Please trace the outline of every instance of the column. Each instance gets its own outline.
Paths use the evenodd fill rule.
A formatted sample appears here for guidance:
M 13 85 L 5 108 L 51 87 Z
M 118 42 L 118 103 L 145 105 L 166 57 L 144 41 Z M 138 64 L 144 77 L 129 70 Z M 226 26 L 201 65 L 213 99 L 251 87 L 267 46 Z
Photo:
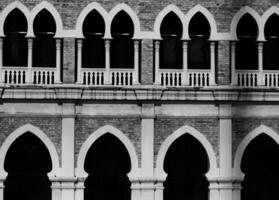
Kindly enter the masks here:
M 164 189 L 163 182 L 165 181 L 161 180 L 157 180 L 156 184 L 155 185 L 155 191 L 154 200 L 163 200 L 163 193 Z
M 219 185 L 217 179 L 208 179 L 209 183 L 209 200 L 219 200 L 220 195 L 219 194 Z
M 104 84 L 107 85 L 111 84 L 110 75 L 110 41 L 111 43 L 110 39 L 106 39 L 105 42 L 105 71 Z
M 75 143 L 75 137 L 74 133 L 75 127 L 75 105 L 70 103 L 69 103 L 62 104 L 62 158 L 61 178 L 62 196 L 61 200 L 74 200 L 75 182 L 76 180 L 74 175 L 74 171 L 75 165 L 74 167 Z
M 50 177 L 51 184 L 52 196 L 52 200 L 61 200 L 61 185 L 59 179 L 55 177 L 51 178 Z
M 258 42 L 258 68 L 259 72 L 258 77 L 258 85 L 263 86 L 264 84 L 263 68 L 263 42 Z
M 154 158 L 154 117 L 155 113 L 154 109 L 154 104 L 142 104 L 142 109 L 141 130 L 141 176 L 140 180 L 141 184 L 141 189 L 142 193 L 141 196 L 143 200 L 154 200 L 154 176 L 153 172 L 154 168 L 153 164 Z
M 209 85 L 216 85 L 215 80 L 215 66 L 216 68 L 215 63 L 215 41 L 210 41 L 210 64 L 211 74 L 209 82 Z
M 3 83 L 4 83 L 5 80 L 4 75 L 2 71 L 3 65 L 3 37 L 0 37 L 0 72 L 1 78 L 0 76 L 1 80 L 0 82 Z
M 188 41 L 184 40 L 183 43 L 183 70 L 182 85 L 189 85 L 188 76 L 188 70 L 187 72 L 188 68 Z
M 234 180 L 233 186 L 233 190 L 232 199 L 235 200 L 241 200 L 241 192 L 242 186 L 241 188 L 241 183 L 243 180 L 243 178 L 238 178 Z
M 219 143 L 220 161 L 220 175 L 219 179 L 220 195 L 220 200 L 232 200 L 232 146 L 232 118 L 231 120 L 232 114 L 232 108 L 230 104 L 220 104 L 219 107 L 219 137 L 220 145 Z
M 139 84 L 139 42 L 138 40 L 134 40 L 134 71 L 135 69 L 133 79 L 133 85 L 135 85 Z
M 141 193 L 140 195 L 141 191 L 141 186 L 139 181 L 138 179 L 136 180 L 130 180 L 131 182 L 131 200 L 141 200 Z
M 83 200 L 84 198 L 84 190 L 85 188 L 84 183 L 86 178 L 78 178 L 76 184 L 75 189 L 76 187 L 75 194 L 75 200 Z
M 61 40 L 62 39 L 58 38 L 56 40 L 56 68 L 55 79 L 55 83 L 61 83 L 60 77 L 61 71 Z
M 81 73 L 82 65 L 82 47 L 83 41 L 82 39 L 78 39 L 77 42 L 77 83 L 81 84 L 83 83 L 82 72 Z
M 159 62 L 160 58 L 159 60 L 160 43 L 160 40 L 156 40 L 155 43 L 155 83 L 156 85 L 160 85 L 161 83 L 159 71 L 159 64 L 160 66 Z
M 236 67 L 235 65 L 236 55 L 235 57 L 236 49 L 236 41 L 231 41 L 231 85 L 237 85 L 237 77 L 235 71 Z
M 4 200 L 4 186 L 5 188 L 4 183 L 4 182 L 6 178 L 7 177 L 3 178 L 5 177 L 0 177 L 0 200 Z
M 28 67 L 26 77 L 26 82 L 30 84 L 32 84 L 33 83 L 32 78 L 33 80 L 32 73 L 32 69 L 33 61 L 32 63 L 33 59 L 32 61 L 33 57 L 33 38 L 29 38 L 27 39 L 28 41 L 28 64 L 27 62 Z

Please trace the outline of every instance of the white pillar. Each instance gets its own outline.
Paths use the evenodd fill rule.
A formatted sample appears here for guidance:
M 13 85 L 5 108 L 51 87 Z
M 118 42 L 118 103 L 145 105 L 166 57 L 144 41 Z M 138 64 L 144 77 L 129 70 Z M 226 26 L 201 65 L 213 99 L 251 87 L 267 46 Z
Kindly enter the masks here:
M 3 62 L 3 37 L 0 37 L 0 75 L 1 79 L 0 82 L 3 83 L 4 81 L 4 74 L 2 74 Z
M 237 62 L 235 62 L 236 58 L 236 41 L 231 41 L 231 85 L 237 85 L 237 79 L 235 71 L 236 69 L 235 63 Z
M 110 39 L 106 39 L 105 42 L 105 72 L 104 83 L 105 85 L 109 85 L 111 84 L 110 73 L 110 47 L 111 41 Z
M 60 182 L 57 178 L 53 177 L 54 178 L 50 178 L 51 184 L 52 195 L 50 196 L 52 196 L 52 200 L 61 200 L 61 186 Z
M 232 200 L 232 146 L 232 109 L 231 104 L 220 104 L 219 107 L 219 137 L 220 145 L 219 143 L 220 161 L 220 175 L 219 179 L 220 185 L 220 200 Z
M 160 49 L 160 40 L 156 40 L 155 43 L 155 83 L 156 85 L 160 85 L 161 84 L 161 80 L 159 72 L 160 65 L 159 61 L 160 63 L 159 55 L 160 57 L 159 53 Z
M 33 38 L 29 38 L 27 39 L 28 43 L 28 59 L 27 68 L 28 66 L 26 77 L 26 82 L 30 84 L 34 83 L 33 82 L 32 72 L 33 58 Z
M 138 40 L 134 40 L 134 71 L 135 69 L 133 79 L 133 85 L 135 85 L 139 84 L 139 42 Z
M 189 41 L 185 40 L 183 42 L 183 70 L 182 85 L 189 85 L 188 76 L 188 42 Z
M 81 73 L 82 65 L 82 47 L 83 41 L 82 39 L 78 39 L 77 42 L 77 83 L 81 84 L 83 83 L 82 78 L 82 71 Z
M 139 180 L 130 180 L 131 182 L 131 200 L 141 200 L 141 193 L 140 195 L 141 191 L 141 188 Z
M 218 200 L 220 199 L 219 190 L 219 185 L 217 179 L 211 179 L 207 180 L 209 181 L 209 200 Z
M 56 41 L 56 68 L 55 79 L 55 83 L 61 83 L 60 77 L 61 71 L 61 39 L 57 38 Z
M 233 184 L 233 195 L 232 199 L 235 200 L 241 200 L 241 189 L 242 189 L 241 185 L 242 179 L 236 179 Z
M 259 72 L 258 79 L 258 85 L 263 86 L 264 84 L 263 69 L 263 42 L 258 42 L 258 68 Z
M 78 178 L 76 184 L 75 189 L 76 187 L 75 194 L 75 200 L 83 200 L 84 198 L 84 193 L 85 185 L 84 187 L 85 178 Z
M 0 200 L 4 200 L 4 184 L 5 178 L 0 177 Z
M 215 80 L 215 66 L 216 68 L 215 63 L 215 41 L 210 41 L 210 64 L 211 74 L 210 78 L 209 85 L 216 85 Z

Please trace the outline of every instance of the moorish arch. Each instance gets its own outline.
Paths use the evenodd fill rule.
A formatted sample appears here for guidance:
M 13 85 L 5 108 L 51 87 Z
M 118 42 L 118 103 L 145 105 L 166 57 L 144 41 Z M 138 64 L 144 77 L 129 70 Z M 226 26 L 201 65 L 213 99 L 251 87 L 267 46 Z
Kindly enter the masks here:
M 266 24 L 270 17 L 275 14 L 275 15 L 279 16 L 279 8 L 277 6 L 273 6 L 271 7 L 267 10 L 264 13 L 261 18 L 261 22 L 260 24 L 262 25 L 259 30 L 260 34 L 260 35 L 264 35 L 264 32 Z
M 0 177 L 6 177 L 7 173 L 4 168 L 5 159 L 8 151 L 10 147 L 17 139 L 18 138 L 28 132 L 36 136 L 44 144 L 48 151 L 51 159 L 52 165 L 52 169 L 48 174 L 49 177 L 59 176 L 59 157 L 57 153 L 56 149 L 54 145 L 45 133 L 37 127 L 34 126 L 30 124 L 27 124 L 20 127 L 10 134 L 6 139 L 2 145 L 0 149 Z

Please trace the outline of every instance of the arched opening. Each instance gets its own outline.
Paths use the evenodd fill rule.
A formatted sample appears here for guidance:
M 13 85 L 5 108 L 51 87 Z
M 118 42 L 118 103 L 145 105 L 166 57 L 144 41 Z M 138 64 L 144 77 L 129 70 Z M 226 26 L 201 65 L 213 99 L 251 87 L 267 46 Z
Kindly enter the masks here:
M 277 143 L 270 137 L 264 134 L 261 134 L 251 141 L 244 152 L 241 162 L 241 171 L 245 173 L 245 178 L 242 183 L 241 198 L 243 200 L 256 200 L 277 199 L 279 195 L 279 191 L 278 189 L 279 185 L 278 181 L 279 177 L 278 167 L 279 169 L 279 160 L 277 159 L 279 155 L 279 147 Z
M 270 16 L 270 17 L 266 22 L 264 31 L 266 42 L 264 43 L 263 52 L 263 69 L 266 70 L 278 70 L 279 68 L 279 64 L 277 52 L 279 52 L 279 26 L 278 28 L 279 22 L 279 16 L 275 14 L 274 14 Z
M 5 21 L 4 26 L 4 32 L 5 36 L 3 42 L 3 65 L 6 66 L 27 66 L 27 54 L 28 50 L 27 43 L 27 39 L 25 38 L 27 31 L 27 20 L 23 13 L 18 9 L 17 8 L 10 12 Z
M 210 69 L 210 44 L 208 40 L 210 36 L 210 25 L 208 21 L 204 15 L 200 12 L 199 12 L 194 15 L 190 21 L 189 26 L 189 34 L 190 38 L 188 50 L 188 68 L 191 69 Z
M 56 67 L 56 41 L 54 37 L 54 36 L 56 32 L 56 24 L 54 19 L 52 15 L 45 9 L 44 9 L 38 13 L 34 20 L 33 28 L 35 36 L 33 44 L 33 66 L 36 67 Z
M 239 22 L 237 26 L 237 30 L 236 31 L 238 40 L 236 43 L 236 69 L 239 70 L 257 70 L 258 68 L 258 54 L 257 43 L 256 41 L 258 33 L 258 29 L 257 24 L 255 20 L 251 15 L 247 13 L 247 14 L 243 15 Z
M 7 178 L 4 183 L 5 186 L 4 191 L 4 200 L 16 200 L 20 199 L 25 200 L 51 200 L 51 190 L 50 186 L 51 184 L 46 173 L 50 172 L 52 167 L 51 158 L 47 148 L 40 139 L 30 132 L 27 132 L 22 135 L 16 139 L 10 147 L 5 158 L 4 167 L 8 174 Z
M 182 42 L 181 40 L 183 28 L 180 20 L 177 15 L 173 12 L 170 12 L 170 13 L 166 15 L 161 24 L 160 31 L 161 36 L 162 40 L 160 44 L 160 68 L 163 69 L 182 69 Z
M 189 134 L 184 134 L 177 139 L 173 143 L 168 150 L 164 162 L 164 170 L 167 174 L 167 178 L 164 184 L 164 200 L 169 200 L 173 199 L 182 200 L 197 200 L 195 199 L 204 200 L 208 200 L 208 186 L 209 184 L 205 176 L 205 175 L 209 168 L 209 162 L 208 157 L 206 151 L 199 141 Z
M 85 182 L 84 199 L 87 200 L 95 199 L 98 200 L 108 200 L 112 199 L 119 200 L 130 200 L 130 182 L 126 174 L 130 172 L 131 166 L 130 158 L 128 152 L 125 147 L 121 142 L 121 141 L 111 134 L 108 133 L 98 138 L 90 148 L 86 156 L 84 167 L 85 171 L 89 174 Z
M 104 68 L 105 66 L 105 46 L 103 38 L 105 31 L 105 23 L 103 17 L 96 10 L 92 10 L 87 16 L 84 21 L 83 26 L 83 34 L 85 38 L 84 39 L 82 48 L 82 67 L 85 68 Z
M 120 11 L 114 18 L 112 22 L 111 29 L 112 38 L 113 38 L 111 42 L 111 68 L 134 68 L 134 49 L 133 42 L 132 38 L 134 34 L 134 27 L 133 22 L 128 14 L 124 11 Z

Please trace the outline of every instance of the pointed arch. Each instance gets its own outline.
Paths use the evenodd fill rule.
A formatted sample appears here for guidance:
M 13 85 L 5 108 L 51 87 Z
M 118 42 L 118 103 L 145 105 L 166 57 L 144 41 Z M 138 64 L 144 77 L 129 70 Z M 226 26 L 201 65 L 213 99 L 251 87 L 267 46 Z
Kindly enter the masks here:
M 41 3 L 34 7 L 32 11 L 31 12 L 30 27 L 32 27 L 32 33 L 34 37 L 33 26 L 34 20 L 39 12 L 45 9 L 51 14 L 55 21 L 56 27 L 56 32 L 55 37 L 63 37 L 63 32 L 62 34 L 63 26 L 62 19 L 60 15 L 53 5 L 46 1 L 42 1 Z
M 160 12 L 157 16 L 155 20 L 154 27 L 154 34 L 155 39 L 161 39 L 160 30 L 161 24 L 163 20 L 169 13 L 173 12 L 180 20 L 181 21 L 183 30 L 182 35 L 185 35 L 184 20 L 184 15 L 182 11 L 175 5 L 174 4 L 170 4 L 161 11 Z
M 257 40 L 264 40 L 264 38 L 263 31 L 261 31 L 259 30 L 263 30 L 263 26 L 261 22 L 261 18 L 259 14 L 253 9 L 248 6 L 244 6 L 246 7 L 243 7 L 235 14 L 233 18 L 230 26 L 232 38 L 232 40 L 238 40 L 237 35 L 236 30 L 237 32 L 237 26 L 240 20 L 245 14 L 249 14 L 253 17 L 257 24 L 259 32 Z
M 185 17 L 184 22 L 185 20 L 185 30 L 187 31 L 183 32 L 186 34 L 182 37 L 185 39 L 190 39 L 189 34 L 189 25 L 192 18 L 195 14 L 199 12 L 207 19 L 210 26 L 210 36 L 209 40 L 216 40 L 218 39 L 217 32 L 217 27 L 216 22 L 213 15 L 209 12 L 209 10 L 202 6 L 198 4 L 189 10 Z
M 129 178 L 136 177 L 138 174 L 138 158 L 134 147 L 130 140 L 119 130 L 114 127 L 109 125 L 105 125 L 97 130 L 89 136 L 89 137 L 84 143 L 82 146 L 78 155 L 76 173 L 78 177 L 84 177 L 88 176 L 84 169 L 84 165 L 86 156 L 88 151 L 92 145 L 93 145 L 96 140 L 105 134 L 111 134 L 116 137 L 120 140 L 127 150 L 130 157 L 131 165 L 131 170 L 128 174 Z
M 109 12 L 108 25 L 106 29 L 107 30 L 105 36 L 105 38 L 111 38 L 111 25 L 114 18 L 120 11 L 123 11 L 128 14 L 132 21 L 134 26 L 134 34 L 133 38 L 138 39 L 140 39 L 140 22 L 138 17 L 134 10 L 130 9 L 132 8 L 127 5 L 128 4 L 122 3 L 116 6 Z
M 279 17 L 279 8 L 277 6 L 273 6 L 271 7 L 267 10 L 265 12 L 262 16 L 261 19 L 261 23 L 259 24 L 263 24 L 262 25 L 261 29 L 259 29 L 260 34 L 264 36 L 265 38 L 264 32 L 265 26 L 268 19 L 274 14 L 278 15 Z
M 253 139 L 262 134 L 265 134 L 270 137 L 279 145 L 279 136 L 275 131 L 268 127 L 264 125 L 261 125 L 253 130 L 247 135 L 245 137 L 238 146 L 236 151 L 235 154 L 233 166 L 233 170 L 234 176 L 239 177 L 244 177 L 244 175 L 242 171 L 241 170 L 241 161 L 244 153 L 247 147 Z
M 2 145 L 0 149 L 0 177 L 6 177 L 7 173 L 4 168 L 4 164 L 7 153 L 10 147 L 16 139 L 27 132 L 29 132 L 33 134 L 39 138 L 44 144 L 48 150 L 51 158 L 52 164 L 52 170 L 48 174 L 49 177 L 53 177 L 59 175 L 59 157 L 57 153 L 56 149 L 54 145 L 45 133 L 37 127 L 34 126 L 30 124 L 27 124 L 20 127 L 10 134 L 6 139 Z
M 206 175 L 208 177 L 206 178 L 214 177 L 218 176 L 217 159 L 214 151 L 211 144 L 209 142 L 205 137 L 204 135 L 194 128 L 186 125 L 178 129 L 169 136 L 167 138 L 163 143 L 160 148 L 157 158 L 156 163 L 155 176 L 164 179 L 166 178 L 166 174 L 163 168 L 164 162 L 165 157 L 168 150 L 175 140 L 179 138 L 181 136 L 185 134 L 189 134 L 198 140 L 200 143 L 204 148 L 207 153 L 207 154 L 209 161 L 209 169 Z
M 30 12 L 28 8 L 25 5 L 18 1 L 14 1 L 16 2 L 13 2 L 6 7 L 4 9 L 1 13 L 0 16 L 0 37 L 6 36 L 4 34 L 4 24 L 7 17 L 14 9 L 17 9 L 21 11 L 26 18 L 28 24 L 27 31 L 27 37 L 30 36 L 30 30 L 31 32 L 30 23 Z
M 82 27 L 85 19 L 88 15 L 88 14 L 94 10 L 96 10 L 102 17 L 105 23 L 105 35 L 107 34 L 108 26 L 107 28 L 108 20 L 108 14 L 104 8 L 98 3 L 97 2 L 93 2 L 89 4 L 83 9 L 78 17 L 76 25 L 76 29 L 77 37 L 83 38 L 84 36 L 82 31 Z

